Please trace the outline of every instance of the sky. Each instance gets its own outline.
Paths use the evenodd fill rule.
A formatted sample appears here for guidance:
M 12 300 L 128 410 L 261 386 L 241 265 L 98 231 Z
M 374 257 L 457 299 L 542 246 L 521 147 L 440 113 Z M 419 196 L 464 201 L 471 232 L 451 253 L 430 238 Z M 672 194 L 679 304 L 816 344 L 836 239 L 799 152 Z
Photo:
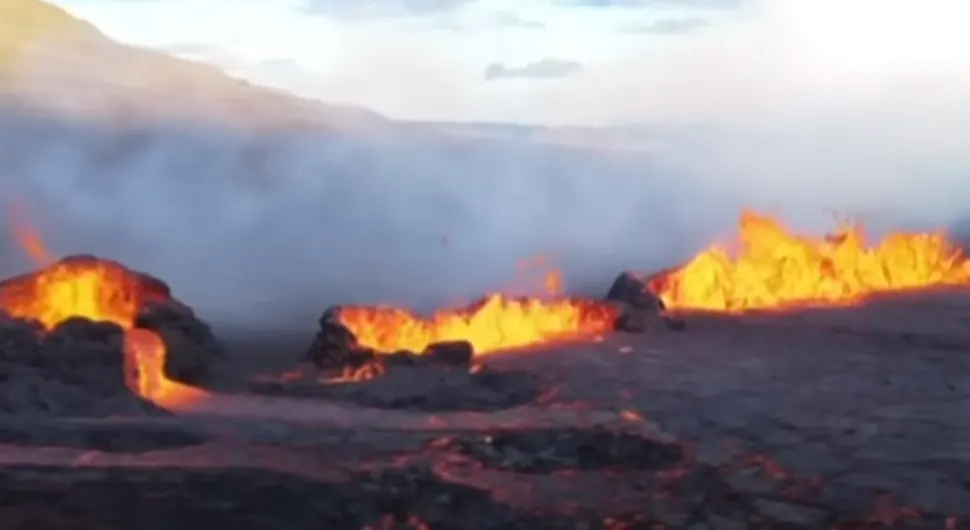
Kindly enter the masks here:
M 970 83 L 970 34 L 961 26 L 970 16 L 970 3 L 957 0 L 506 0 L 55 0 L 120 41 L 159 48 L 181 56 L 213 63 L 237 76 L 331 102 L 364 106 L 395 118 L 438 120 L 474 120 L 596 125 L 637 122 L 749 122 L 753 115 L 800 121 L 820 113 L 866 112 L 865 106 L 924 115 L 950 112 L 957 99 L 965 111 Z

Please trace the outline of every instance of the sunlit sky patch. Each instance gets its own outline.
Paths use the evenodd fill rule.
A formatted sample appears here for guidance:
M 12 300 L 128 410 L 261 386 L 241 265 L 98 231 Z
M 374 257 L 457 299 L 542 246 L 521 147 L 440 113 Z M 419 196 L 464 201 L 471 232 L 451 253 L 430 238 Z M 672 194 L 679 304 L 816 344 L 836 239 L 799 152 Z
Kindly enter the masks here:
M 934 91 L 956 92 L 970 77 L 970 35 L 960 25 L 970 17 L 970 2 L 957 0 L 341 0 L 56 0 L 58 4 L 89 20 L 119 41 L 158 48 L 183 57 L 212 63 L 237 76 L 327 101 L 365 106 L 394 117 L 436 119 L 486 119 L 519 121 L 605 123 L 652 120 L 716 120 L 757 111 L 814 114 L 818 108 L 875 98 L 929 84 Z

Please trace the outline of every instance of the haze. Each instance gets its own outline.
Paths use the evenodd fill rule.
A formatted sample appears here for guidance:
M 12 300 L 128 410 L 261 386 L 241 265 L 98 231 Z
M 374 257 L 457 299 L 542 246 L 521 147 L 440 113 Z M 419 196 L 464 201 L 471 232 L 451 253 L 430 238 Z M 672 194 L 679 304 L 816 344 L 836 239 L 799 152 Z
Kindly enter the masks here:
M 394 302 L 427 309 L 493 289 L 530 289 L 516 264 L 539 254 L 563 270 L 572 291 L 601 291 L 620 269 L 673 266 L 709 243 L 729 238 L 740 207 L 770 210 L 799 229 L 831 228 L 831 210 L 861 217 L 878 233 L 889 228 L 958 227 L 970 202 L 970 38 L 963 25 L 970 15 L 970 4 L 960 0 L 824 0 L 570 1 L 428 0 L 271 2 L 179 0 L 63 0 L 56 2 L 116 40 L 208 63 L 236 77 L 322 102 L 318 118 L 297 126 L 266 104 L 260 127 L 206 113 L 229 93 L 209 84 L 169 84 L 155 90 L 165 106 L 112 81 L 103 86 L 90 79 L 112 79 L 118 56 L 90 49 L 62 59 L 42 54 L 14 79 L 16 101 L 6 100 L 0 122 L 0 165 L 5 195 L 27 205 L 33 222 L 56 253 L 100 253 L 157 274 L 210 321 L 222 326 L 308 327 L 327 305 L 344 302 Z M 31 266 L 9 242 L 0 271 L 8 275 Z M 152 84 L 153 69 L 133 77 Z

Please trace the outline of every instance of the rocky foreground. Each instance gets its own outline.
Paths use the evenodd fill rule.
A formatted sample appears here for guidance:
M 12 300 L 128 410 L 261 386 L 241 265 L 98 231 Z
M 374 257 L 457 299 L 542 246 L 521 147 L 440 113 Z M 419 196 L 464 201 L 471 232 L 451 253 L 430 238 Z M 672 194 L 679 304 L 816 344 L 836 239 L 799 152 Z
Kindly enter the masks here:
M 766 458 L 737 457 L 718 463 L 695 454 L 662 435 L 635 434 L 599 427 L 505 430 L 455 433 L 298 427 L 276 424 L 260 426 L 168 420 L 152 424 L 41 422 L 10 424 L 0 430 L 3 447 L 0 480 L 4 493 L 0 506 L 5 528 L 171 529 L 185 527 L 267 529 L 493 529 L 506 528 L 594 529 L 675 528 L 700 529 L 872 529 L 876 528 L 955 529 L 968 527 L 955 516 L 898 505 L 888 492 L 874 493 L 860 487 L 815 482 L 791 477 Z
M 970 304 L 965 293 L 943 292 L 887 299 L 863 308 L 738 317 L 690 315 L 688 323 L 669 321 L 637 333 L 620 332 L 600 342 L 580 342 L 492 356 L 473 374 L 464 364 L 411 359 L 368 381 L 344 381 L 337 392 L 313 377 L 296 385 L 275 384 L 273 396 L 220 393 L 195 409 L 145 412 L 152 405 L 132 400 L 133 412 L 119 407 L 124 385 L 102 380 L 122 353 L 110 347 L 119 329 L 75 322 L 43 335 L 31 334 L 22 322 L 3 329 L 2 366 L 9 366 L 3 388 L 8 410 L 0 423 L 0 511 L 4 528 L 164 529 L 190 527 L 246 529 L 605 529 L 719 529 L 866 530 L 885 528 L 951 530 L 970 528 L 970 347 Z M 493 384 L 487 406 L 448 402 L 450 398 L 473 395 L 460 377 L 519 374 L 524 386 Z M 30 380 L 49 380 L 53 386 L 20 392 Z M 101 349 L 56 348 L 84 341 L 101 344 Z M 101 410 L 92 396 L 105 398 L 111 406 Z M 233 356 L 226 362 L 245 363 L 247 358 Z M 502 405 L 491 398 L 515 396 Z

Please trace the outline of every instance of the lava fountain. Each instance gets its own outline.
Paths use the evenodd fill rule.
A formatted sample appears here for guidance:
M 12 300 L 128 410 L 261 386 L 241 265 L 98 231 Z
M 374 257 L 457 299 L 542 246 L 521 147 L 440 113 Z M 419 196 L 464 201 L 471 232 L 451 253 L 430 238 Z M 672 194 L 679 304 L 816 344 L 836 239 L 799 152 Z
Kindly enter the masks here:
M 863 228 L 856 224 L 843 224 L 832 234 L 822 237 L 796 236 L 780 222 L 767 216 L 747 211 L 741 215 L 738 251 L 733 253 L 722 247 L 710 247 L 682 266 L 654 277 L 650 286 L 668 308 L 734 312 L 756 309 L 778 309 L 797 306 L 854 305 L 877 293 L 941 286 L 970 285 L 970 262 L 959 247 L 950 242 L 946 233 L 891 233 L 875 245 L 867 245 Z
M 618 313 L 616 308 L 603 302 L 562 297 L 559 293 L 561 278 L 558 272 L 552 271 L 546 275 L 544 283 L 548 292 L 546 296 L 526 297 L 511 297 L 500 294 L 491 294 L 469 307 L 439 311 L 428 317 L 422 317 L 405 309 L 388 306 L 344 306 L 339 308 L 336 316 L 355 336 L 360 345 L 381 352 L 409 351 L 422 353 L 429 344 L 451 341 L 466 341 L 471 343 L 476 355 L 549 342 L 599 335 L 613 330 Z
M 48 331 L 66 320 L 79 317 L 95 321 L 112 322 L 125 330 L 125 361 L 128 387 L 142 397 L 164 407 L 181 405 L 192 402 L 205 396 L 205 391 L 168 379 L 164 372 L 166 348 L 162 338 L 153 331 L 135 327 L 135 320 L 146 302 L 167 300 L 169 295 L 166 287 L 156 280 L 128 269 L 119 263 L 90 256 L 75 256 L 52 263 L 31 273 L 0 281 L 0 308 L 13 317 L 36 321 Z M 33 231 L 18 230 L 18 240 L 31 242 L 27 249 L 32 256 L 50 256 L 41 241 Z

